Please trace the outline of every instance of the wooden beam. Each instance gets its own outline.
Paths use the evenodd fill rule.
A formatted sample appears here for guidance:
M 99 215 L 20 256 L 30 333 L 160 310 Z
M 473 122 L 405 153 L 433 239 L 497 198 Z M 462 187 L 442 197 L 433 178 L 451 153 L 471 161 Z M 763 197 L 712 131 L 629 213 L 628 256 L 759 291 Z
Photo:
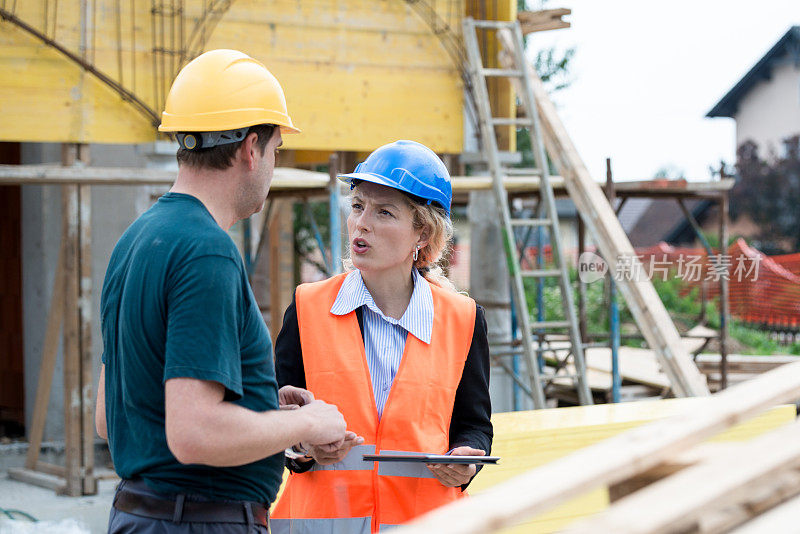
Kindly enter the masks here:
M 571 14 L 571 9 L 560 8 L 535 11 L 524 11 L 518 12 L 517 16 L 523 35 L 536 32 L 567 28 L 571 27 L 570 23 L 561 19 L 561 17 Z
M 9 477 L 15 480 L 29 484 L 38 486 L 54 490 L 60 494 L 65 492 L 66 486 L 63 478 L 23 468 L 8 468 Z
M 42 473 L 60 477 L 64 479 L 66 475 L 66 471 L 63 466 L 52 464 L 44 462 L 38 462 L 35 470 Z
M 64 310 L 63 306 L 64 288 L 64 243 L 62 238 L 59 250 L 51 297 L 38 380 L 31 427 L 28 436 L 29 447 L 27 453 L 25 467 L 30 470 L 36 469 L 41 448 L 49 401 L 59 344 L 59 338 Z
M 147 168 L 85 167 L 68 167 L 49 165 L 0 165 L 0 185 L 17 184 L 52 184 L 117 185 L 171 185 L 175 180 L 176 175 L 175 171 Z M 326 188 L 328 184 L 328 173 L 278 167 L 274 171 L 271 190 Z
M 570 196 L 595 239 L 601 254 L 609 264 L 609 273 L 616 273 L 622 257 L 627 262 L 621 266 L 626 268 L 632 273 L 641 272 L 641 264 L 630 242 L 612 208 L 599 186 L 590 176 L 557 113 L 539 77 L 529 62 L 525 66 L 533 88 L 547 151 L 565 179 L 565 184 Z M 617 283 L 639 327 L 651 348 L 655 350 L 677 396 L 710 395 L 704 376 L 698 371 L 689 354 L 681 344 L 679 335 L 669 315 L 649 279 L 644 276 L 621 276 Z M 507 52 L 513 49 L 513 40 L 509 30 L 503 29 L 497 33 Z M 501 55 L 502 64 L 508 68 L 515 68 L 513 54 L 506 52 Z
M 291 302 L 295 287 L 294 278 L 293 208 L 293 203 L 288 200 L 275 201 L 269 226 L 269 264 L 270 332 L 274 342 L 281 325 L 284 312 Z
M 800 468 L 800 423 L 792 423 L 714 457 L 714 459 L 684 470 L 630 495 L 604 511 L 566 530 L 567 534 L 585 534 L 601 532 L 618 532 L 646 534 L 661 534 L 690 531 L 699 521 L 701 517 L 713 510 L 747 501 L 757 488 L 772 484 L 775 478 L 788 471 Z
M 81 476 L 81 429 L 80 348 L 80 322 L 78 310 L 79 242 L 78 231 L 78 185 L 63 185 L 62 190 L 62 238 L 64 242 L 64 298 L 62 302 L 64 317 L 62 338 L 63 342 L 62 346 L 64 381 L 64 421 L 66 482 L 65 493 L 70 496 L 80 496 L 83 491 Z
M 641 489 L 691 466 L 710 460 L 741 446 L 737 443 L 725 442 L 706 442 L 690 449 L 648 470 L 638 474 L 628 479 L 609 486 L 609 499 L 613 503 Z
M 790 532 L 796 530 L 798 525 L 798 510 L 800 510 L 800 496 L 797 496 L 764 513 L 731 532 L 731 534 L 756 534 Z
M 765 356 L 754 356 L 733 354 L 728 356 L 728 372 L 734 374 L 744 373 L 745 374 L 759 374 L 784 365 L 800 361 L 800 357 L 796 356 L 783 355 Z M 699 354 L 696 359 L 697 367 L 703 372 L 710 373 L 719 371 L 721 356 L 718 354 Z
M 78 299 L 79 331 L 81 438 L 80 439 L 82 491 L 83 495 L 93 495 L 97 493 L 97 482 L 94 476 L 94 452 L 95 420 L 93 358 L 91 333 L 92 329 L 92 261 L 91 238 L 91 185 L 78 185 L 79 200 L 78 227 Z M 88 151 L 85 157 L 88 159 Z
M 705 400 L 703 408 L 694 407 L 683 414 L 638 427 L 517 476 L 467 500 L 460 500 L 425 515 L 398 530 L 397 534 L 420 534 L 429 532 L 463 534 L 491 532 L 520 523 L 574 497 L 603 485 L 615 484 L 657 466 L 710 437 L 753 416 L 770 407 L 800 398 L 800 361 L 764 374 L 748 382 L 734 386 Z

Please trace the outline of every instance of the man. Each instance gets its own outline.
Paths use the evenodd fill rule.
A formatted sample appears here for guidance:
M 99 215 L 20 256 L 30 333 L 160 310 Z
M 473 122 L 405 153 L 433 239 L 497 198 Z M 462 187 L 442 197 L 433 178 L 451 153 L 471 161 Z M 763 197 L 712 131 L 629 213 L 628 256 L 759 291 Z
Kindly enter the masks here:
M 179 173 L 172 189 L 130 226 L 117 243 L 109 263 L 102 295 L 103 365 L 98 389 L 96 423 L 99 435 L 108 439 L 115 467 L 121 479 L 110 515 L 109 532 L 268 532 L 268 510 L 281 483 L 285 449 L 299 443 L 336 447 L 344 443 L 345 422 L 335 406 L 314 400 L 309 392 L 295 388 L 281 391 L 281 400 L 297 409 L 280 410 L 269 335 L 249 285 L 242 260 L 226 229 L 264 207 L 282 134 L 297 131 L 287 113 L 284 95 L 279 83 L 260 62 L 233 50 L 214 50 L 197 57 L 178 74 L 169 94 L 159 130 L 177 133 Z

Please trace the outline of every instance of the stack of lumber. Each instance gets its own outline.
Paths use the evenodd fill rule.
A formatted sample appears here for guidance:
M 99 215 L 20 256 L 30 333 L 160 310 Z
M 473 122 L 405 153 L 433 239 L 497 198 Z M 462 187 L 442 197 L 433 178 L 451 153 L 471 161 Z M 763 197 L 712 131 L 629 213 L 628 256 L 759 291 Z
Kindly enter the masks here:
M 619 367 L 623 385 L 622 390 L 622 400 L 643 400 L 667 395 L 671 388 L 669 377 L 663 372 L 661 364 L 655 351 L 643 348 L 620 346 L 618 354 Z M 587 369 L 587 378 L 590 388 L 599 401 L 609 400 L 612 387 L 612 361 L 610 347 L 595 347 L 584 350 Z M 571 401 L 572 380 L 557 377 L 548 391 L 548 395 L 567 401 Z M 705 344 L 702 338 L 685 337 L 680 340 L 688 353 Z M 562 351 L 561 360 L 564 351 L 568 350 L 569 343 L 554 341 L 549 344 L 550 350 Z M 566 373 L 571 373 L 574 369 L 569 365 Z
M 799 356 L 783 355 L 752 355 L 730 354 L 727 358 L 727 379 L 729 385 L 737 384 L 755 377 L 777 367 L 800 360 Z M 706 376 L 711 390 L 715 391 L 719 389 L 721 373 L 720 368 L 721 358 L 719 354 L 699 354 L 696 359 L 699 370 Z
M 550 532 L 565 528 L 567 533 L 643 533 L 728 532 L 740 527 L 745 532 L 796 532 L 800 489 L 800 428 L 793 405 L 782 405 L 800 398 L 800 361 L 775 369 L 710 397 L 557 409 L 529 413 L 499 414 L 495 417 L 496 438 L 493 453 L 502 457 L 500 467 L 486 467 L 473 482 L 473 497 L 442 507 L 397 530 L 397 534 L 506 532 Z

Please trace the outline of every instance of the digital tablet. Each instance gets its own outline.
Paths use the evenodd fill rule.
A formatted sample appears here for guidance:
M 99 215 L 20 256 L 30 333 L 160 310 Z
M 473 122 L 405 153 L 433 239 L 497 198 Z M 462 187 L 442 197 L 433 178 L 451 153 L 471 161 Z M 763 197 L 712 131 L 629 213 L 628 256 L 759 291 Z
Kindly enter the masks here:
M 392 454 L 381 454 L 377 455 L 365 454 L 362 459 L 366 461 L 403 462 L 423 463 L 428 464 L 477 464 L 481 465 L 496 464 L 500 458 L 495 456 L 471 456 L 449 455 L 425 454 L 402 455 Z

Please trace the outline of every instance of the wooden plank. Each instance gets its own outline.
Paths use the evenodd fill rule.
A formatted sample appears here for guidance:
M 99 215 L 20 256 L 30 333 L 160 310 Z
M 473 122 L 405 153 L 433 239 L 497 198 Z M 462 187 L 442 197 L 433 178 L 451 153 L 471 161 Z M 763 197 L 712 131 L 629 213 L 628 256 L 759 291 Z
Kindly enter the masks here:
M 739 444 L 730 442 L 705 442 L 676 456 L 651 469 L 636 475 L 628 479 L 609 486 L 609 494 L 611 502 L 615 502 L 655 482 L 689 467 L 712 459 L 733 449 L 738 449 Z
M 705 400 L 702 408 L 695 406 L 683 414 L 642 426 L 618 436 L 579 450 L 569 455 L 517 476 L 467 500 L 461 500 L 427 514 L 411 523 L 406 528 L 398 529 L 398 534 L 410 534 L 428 532 L 463 534 L 490 532 L 516 524 L 597 487 L 616 483 L 659 465 L 690 447 L 770 407 L 800 398 L 800 361 L 769 372 L 751 381 L 732 387 Z
M 80 343 L 79 339 L 80 331 L 78 304 L 79 245 L 78 240 L 78 185 L 64 185 L 62 189 L 62 238 L 64 242 L 64 297 L 62 305 L 64 306 L 63 341 L 62 347 L 64 379 L 64 420 L 66 481 L 65 494 L 72 496 L 81 495 L 83 491 L 81 478 L 81 436 Z
M 793 533 L 800 532 L 800 528 L 798 525 L 798 510 L 800 510 L 800 496 L 797 496 L 764 513 L 736 529 L 731 532 L 731 534 L 753 534 L 776 533 Z
M 690 182 L 683 180 L 655 180 L 629 181 L 615 182 L 614 186 L 616 194 L 640 192 L 651 194 L 667 194 L 671 195 L 683 193 L 692 193 L 697 194 L 721 192 L 730 190 L 735 184 L 736 179 L 730 178 L 724 178 L 720 180 L 708 181 L 694 181 Z
M 787 355 L 759 356 L 733 354 L 728 356 L 728 369 L 729 373 L 738 374 L 736 373 L 755 374 L 762 373 L 780 366 L 800 361 L 800 357 Z M 696 362 L 700 370 L 707 373 L 718 372 L 721 358 L 719 354 L 701 354 L 696 357 Z
M 54 490 L 59 494 L 64 493 L 66 489 L 66 485 L 63 478 L 23 468 L 9 468 L 8 471 L 9 478 L 22 482 Z
M 667 377 L 661 370 L 653 351 L 624 346 L 619 349 L 619 364 L 621 377 L 625 380 L 647 385 L 662 389 L 669 388 L 671 384 Z M 586 349 L 587 367 L 602 372 L 611 373 L 611 352 L 609 348 L 600 347 Z
M 270 313 L 270 330 L 274 342 L 281 325 L 284 312 L 291 302 L 295 289 L 294 276 L 293 214 L 293 204 L 287 200 L 275 201 L 269 228 L 269 260 L 270 264 L 269 283 Z
M 63 478 L 65 478 L 66 472 L 64 466 L 57 465 L 44 462 L 38 462 L 35 470 L 42 473 Z
M 595 239 L 602 255 L 608 263 L 610 273 L 616 273 L 622 257 L 634 274 L 640 263 L 630 242 L 614 212 L 598 184 L 592 179 L 576 150 L 533 66 L 528 62 L 525 66 L 528 72 L 534 92 L 548 153 L 561 172 L 570 196 Z M 644 276 L 622 276 L 617 282 L 638 325 L 649 344 L 657 353 L 665 372 L 669 377 L 674 393 L 679 396 L 710 395 L 704 376 L 698 371 L 688 353 L 681 344 L 679 335 L 669 315 L 649 279 Z M 497 34 L 507 50 L 513 50 L 512 37 L 509 30 L 501 30 Z M 505 67 L 514 67 L 512 54 L 505 53 L 501 58 Z
M 78 184 L 93 185 L 170 185 L 175 181 L 176 173 L 173 171 L 149 168 L 121 167 L 71 167 L 48 165 L 0 165 L 0 185 L 15 184 Z M 328 173 L 279 167 L 274 170 L 270 191 L 278 190 L 313 188 L 325 188 L 328 184 Z
M 745 500 L 755 491 L 756 487 L 771 483 L 774 478 L 787 471 L 800 468 L 800 423 L 793 423 L 716 456 L 711 460 L 689 468 L 630 495 L 605 511 L 566 530 L 570 534 L 586 534 L 600 532 L 618 532 L 646 534 L 663 534 L 688 531 L 699 521 L 700 517 L 713 509 L 734 505 Z
M 92 262 L 91 239 L 91 186 L 82 184 L 78 187 L 79 199 L 79 224 L 78 301 L 79 325 L 80 393 L 81 431 L 81 460 L 82 494 L 93 495 L 97 493 L 97 483 L 93 473 L 94 467 L 94 439 L 95 435 L 93 358 L 91 337 L 92 325 Z M 82 159 L 88 161 L 88 146 L 85 146 L 86 153 Z
M 753 486 L 747 496 L 734 504 L 702 514 L 697 522 L 698 534 L 723 534 L 765 512 L 788 499 L 800 494 L 800 470 L 796 469 L 782 471 L 777 474 L 766 484 L 757 484 Z
M 38 380 L 31 427 L 28 437 L 29 446 L 25 465 L 26 469 L 36 469 L 41 446 L 58 350 L 63 315 L 64 275 L 64 243 L 62 238 L 59 250 L 48 316 Z
M 97 185 L 171 185 L 175 179 L 174 171 L 146 168 L 85 167 L 80 168 L 45 165 L 0 165 L 0 185 L 21 184 L 52 185 L 74 184 Z M 270 189 L 271 194 L 297 190 L 316 189 L 324 193 L 329 183 L 329 174 L 299 169 L 276 167 Z M 454 193 L 491 189 L 492 178 L 487 175 L 471 175 L 469 176 L 451 176 Z M 507 191 L 538 191 L 540 179 L 538 176 L 509 176 L 503 181 Z M 564 179 L 558 176 L 551 176 L 550 180 L 555 190 L 564 190 Z
M 553 9 L 533 11 L 520 11 L 517 16 L 523 35 L 534 32 L 551 30 L 556 29 L 568 28 L 571 26 L 569 22 L 561 20 L 561 17 L 571 14 L 571 10 L 566 8 Z

